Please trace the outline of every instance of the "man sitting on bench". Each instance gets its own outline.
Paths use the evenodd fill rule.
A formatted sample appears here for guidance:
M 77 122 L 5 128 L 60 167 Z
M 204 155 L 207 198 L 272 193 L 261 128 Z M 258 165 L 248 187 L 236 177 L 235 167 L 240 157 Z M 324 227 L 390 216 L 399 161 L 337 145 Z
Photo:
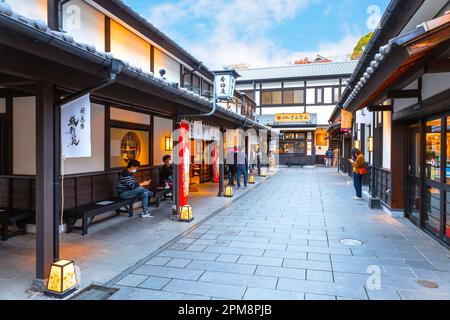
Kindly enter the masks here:
M 161 175 L 162 175 L 162 181 L 165 185 L 166 189 L 168 186 L 171 190 L 173 188 L 173 184 L 174 180 L 173 175 L 173 167 L 171 163 L 172 159 L 170 155 L 167 155 L 163 157 L 164 166 L 163 164 Z
M 137 198 L 142 200 L 142 204 L 143 212 L 141 215 L 142 218 L 153 218 L 154 216 L 149 210 L 149 198 L 153 196 L 152 192 L 145 188 L 151 184 L 151 180 L 143 182 L 139 184 L 135 180 L 132 174 L 137 172 L 140 166 L 140 162 L 134 159 L 128 162 L 128 167 L 121 172 L 118 180 L 116 184 L 116 188 L 117 192 L 121 198 L 126 200 L 129 199 Z

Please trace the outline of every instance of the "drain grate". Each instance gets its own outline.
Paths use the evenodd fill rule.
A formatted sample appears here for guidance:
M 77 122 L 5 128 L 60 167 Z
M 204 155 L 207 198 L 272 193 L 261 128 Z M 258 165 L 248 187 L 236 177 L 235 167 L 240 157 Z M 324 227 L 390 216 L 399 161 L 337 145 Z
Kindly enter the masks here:
M 80 292 L 73 296 L 70 300 L 106 300 L 116 293 L 119 289 L 106 287 L 97 285 L 90 285 L 90 286 L 84 289 Z
M 437 283 L 431 281 L 423 280 L 418 280 L 417 283 L 423 287 L 432 289 L 436 289 L 440 287 L 439 286 Z
M 344 239 L 340 240 L 340 243 L 347 246 L 360 246 L 364 243 L 361 241 L 356 239 L 352 239 L 348 238 L 350 239 Z

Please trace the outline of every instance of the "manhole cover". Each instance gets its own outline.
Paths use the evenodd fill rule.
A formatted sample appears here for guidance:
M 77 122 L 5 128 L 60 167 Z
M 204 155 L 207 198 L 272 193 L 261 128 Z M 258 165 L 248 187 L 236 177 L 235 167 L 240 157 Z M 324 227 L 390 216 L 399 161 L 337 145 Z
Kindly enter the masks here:
M 417 283 L 423 287 L 428 288 L 434 289 L 439 288 L 439 285 L 436 283 L 431 281 L 423 280 L 418 280 Z
M 95 285 L 92 285 L 73 296 L 70 300 L 102 300 L 106 300 L 116 293 L 119 289 Z
M 342 243 L 343 245 L 350 246 L 360 246 L 364 243 L 362 241 L 355 239 L 343 239 L 339 242 Z

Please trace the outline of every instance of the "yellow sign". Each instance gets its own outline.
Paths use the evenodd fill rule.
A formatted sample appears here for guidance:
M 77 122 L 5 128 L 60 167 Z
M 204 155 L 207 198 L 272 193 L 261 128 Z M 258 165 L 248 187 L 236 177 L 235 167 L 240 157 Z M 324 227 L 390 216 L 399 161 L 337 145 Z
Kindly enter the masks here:
M 276 114 L 275 121 L 278 123 L 289 123 L 293 122 L 297 123 L 302 122 L 306 123 L 311 122 L 311 114 L 307 113 L 299 113 L 295 114 Z
M 353 120 L 353 114 L 350 112 L 345 110 L 341 110 L 341 132 L 349 132 L 352 130 Z

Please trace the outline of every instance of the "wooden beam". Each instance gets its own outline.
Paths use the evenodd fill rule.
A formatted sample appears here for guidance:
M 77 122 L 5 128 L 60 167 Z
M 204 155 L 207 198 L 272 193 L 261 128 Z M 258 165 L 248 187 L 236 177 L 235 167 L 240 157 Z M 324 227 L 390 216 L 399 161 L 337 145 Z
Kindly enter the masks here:
M 36 99 L 36 278 L 33 288 L 42 290 L 51 265 L 54 261 L 54 164 L 54 127 L 54 94 L 53 85 L 47 82 L 39 82 Z
M 426 72 L 427 74 L 440 73 L 445 73 L 450 72 L 450 59 L 448 58 L 441 58 L 443 59 L 439 59 L 433 60 L 428 62 L 426 66 Z
M 395 90 L 397 91 L 392 91 L 388 92 L 387 97 L 389 99 L 404 99 L 415 98 L 419 98 L 421 97 L 421 93 L 420 90 Z
M 59 4 L 62 0 L 48 0 L 47 10 L 48 16 L 48 27 L 53 30 L 59 31 L 60 27 L 59 18 Z
M 393 106 L 375 105 L 376 106 L 372 106 L 368 107 L 369 112 L 379 112 L 388 111 L 392 112 L 393 110 Z

